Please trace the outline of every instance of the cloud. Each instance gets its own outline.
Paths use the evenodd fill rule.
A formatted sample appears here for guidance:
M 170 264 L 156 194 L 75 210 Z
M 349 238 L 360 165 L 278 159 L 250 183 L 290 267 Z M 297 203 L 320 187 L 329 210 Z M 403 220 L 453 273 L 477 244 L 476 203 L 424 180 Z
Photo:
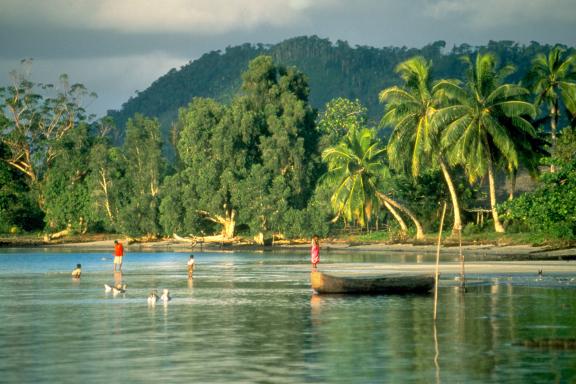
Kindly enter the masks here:
M 567 23 L 573 23 L 576 18 L 576 8 L 574 0 L 485 0 L 481 1 L 475 0 L 434 0 L 426 2 L 426 6 L 422 8 L 425 15 L 430 15 L 437 20 L 452 20 L 461 25 L 467 25 L 478 30 L 487 30 L 495 27 L 502 28 L 507 26 L 512 27 L 520 24 L 525 25 L 533 23 L 535 28 L 544 20 L 548 23 L 558 22 Z
M 48 0 L 44 1 L 30 0 L 4 0 L 2 21 L 18 20 L 43 24 L 64 25 L 74 28 L 83 28 L 97 30 L 109 30 L 130 33 L 155 32 L 193 32 L 205 34 L 219 34 L 235 30 L 244 30 L 264 25 L 275 26 L 286 26 L 306 17 L 306 12 L 312 9 L 326 7 L 338 2 L 338 0 L 244 0 L 240 1 L 228 0 L 100 0 Z

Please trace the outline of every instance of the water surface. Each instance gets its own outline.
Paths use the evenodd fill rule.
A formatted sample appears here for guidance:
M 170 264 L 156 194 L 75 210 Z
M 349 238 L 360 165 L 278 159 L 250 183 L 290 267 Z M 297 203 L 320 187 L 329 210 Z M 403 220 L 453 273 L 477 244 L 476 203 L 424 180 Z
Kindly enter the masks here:
M 309 286 L 309 267 L 307 253 L 194 253 L 197 265 L 193 280 L 186 278 L 187 254 L 174 252 L 146 253 L 128 252 L 122 276 L 112 274 L 112 257 L 106 253 L 5 250 L 0 254 L 0 382 L 13 383 L 98 383 L 181 382 L 218 383 L 511 383 L 576 382 L 576 350 L 552 344 L 532 345 L 527 340 L 576 340 L 576 291 L 568 276 L 551 277 L 543 283 L 532 276 L 506 277 L 484 276 L 489 283 L 470 287 L 465 295 L 445 280 L 439 294 L 439 320 L 433 324 L 433 296 L 313 296 Z M 432 261 L 411 255 L 331 255 L 323 257 L 323 263 L 427 263 Z M 150 289 L 170 288 L 173 300 L 166 305 L 147 306 L 146 299 Z M 127 293 L 115 296 L 104 291 L 104 283 L 112 284 L 116 278 L 128 284 Z M 81 281 L 74 281 L 68 274 L 78 262 L 84 267 Z

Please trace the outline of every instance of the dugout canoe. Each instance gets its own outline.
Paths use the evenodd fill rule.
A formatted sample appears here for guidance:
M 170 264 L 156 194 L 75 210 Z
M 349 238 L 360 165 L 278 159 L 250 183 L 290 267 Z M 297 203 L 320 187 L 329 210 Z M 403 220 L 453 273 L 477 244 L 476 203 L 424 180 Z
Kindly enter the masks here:
M 352 293 L 355 294 L 395 294 L 418 293 L 428 293 L 433 289 L 435 281 L 433 274 L 381 274 L 377 275 L 357 274 L 328 274 L 321 272 L 315 271 L 311 273 L 311 284 L 312 288 L 316 293 L 323 294 L 331 293 L 344 294 Z

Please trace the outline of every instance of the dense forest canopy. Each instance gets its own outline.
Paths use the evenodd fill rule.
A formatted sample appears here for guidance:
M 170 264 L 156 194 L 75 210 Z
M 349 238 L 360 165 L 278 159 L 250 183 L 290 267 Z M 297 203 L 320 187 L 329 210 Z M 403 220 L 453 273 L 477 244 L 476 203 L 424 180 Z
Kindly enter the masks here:
M 490 41 L 487 45 L 475 47 L 465 44 L 449 48 L 444 41 L 437 41 L 421 48 L 352 46 L 343 40 L 335 42 L 315 36 L 305 36 L 289 39 L 273 45 L 245 44 L 227 48 L 223 51 L 212 51 L 178 69 L 173 69 L 155 81 L 145 90 L 132 97 L 117 110 L 108 113 L 114 120 L 119 130 L 115 134 L 115 142 L 120 143 L 123 137 L 126 121 L 136 113 L 159 118 L 165 139 L 170 137 L 169 132 L 178 115 L 178 109 L 185 106 L 195 97 L 207 97 L 223 102 L 229 102 L 240 88 L 242 74 L 248 67 L 248 62 L 260 54 L 270 55 L 277 64 L 287 66 L 295 66 L 307 76 L 310 89 L 310 104 L 320 111 L 328 101 L 340 97 L 352 100 L 359 99 L 368 110 L 368 118 L 377 123 L 384 112 L 378 98 L 378 93 L 384 88 L 398 84 L 400 80 L 394 71 L 398 64 L 414 56 L 420 56 L 432 61 L 437 78 L 462 78 L 465 66 L 460 57 L 478 52 L 493 52 L 503 64 L 514 64 L 518 69 L 507 81 L 516 83 L 527 74 L 533 57 L 539 53 L 547 54 L 553 46 L 533 42 L 528 45 L 520 45 L 512 41 Z
M 576 125 L 576 52 L 563 46 L 519 45 L 512 42 L 492 42 L 479 48 L 462 45 L 447 52 L 444 42 L 436 42 L 421 49 L 353 47 L 342 41 L 335 43 L 315 37 L 301 37 L 270 46 L 248 44 L 209 54 L 165 75 L 118 110 L 96 121 L 84 111 L 84 100 L 94 96 L 81 84 L 71 84 L 63 74 L 58 85 L 32 83 L 23 72 L 14 71 L 13 84 L 0 87 L 0 233 L 43 230 L 49 240 L 72 233 L 109 232 L 152 238 L 169 235 L 212 234 L 228 240 L 243 234 L 263 243 L 277 237 L 302 237 L 352 231 L 384 233 L 387 238 L 423 238 L 438 227 L 442 203 L 448 203 L 452 236 L 483 231 L 522 231 L 538 233 L 549 238 L 576 239 L 573 176 L 576 158 L 574 132 Z M 518 195 L 515 182 L 521 172 L 532 175 L 534 186 Z

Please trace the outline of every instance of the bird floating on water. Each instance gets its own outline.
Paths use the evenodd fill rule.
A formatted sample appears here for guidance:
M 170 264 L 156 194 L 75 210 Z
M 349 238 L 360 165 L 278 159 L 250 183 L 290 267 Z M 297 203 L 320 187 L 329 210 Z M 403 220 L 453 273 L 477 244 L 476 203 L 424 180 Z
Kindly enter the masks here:
M 116 284 L 115 286 L 113 285 L 104 284 L 105 290 L 105 292 L 111 292 L 116 295 L 117 294 L 121 293 L 125 293 L 127 288 L 127 284 Z
M 159 298 L 165 302 L 165 303 L 171 300 L 170 294 L 168 289 L 163 289 L 163 295 Z
M 155 305 L 159 298 L 156 290 L 152 290 L 147 299 L 148 304 L 151 305 Z

